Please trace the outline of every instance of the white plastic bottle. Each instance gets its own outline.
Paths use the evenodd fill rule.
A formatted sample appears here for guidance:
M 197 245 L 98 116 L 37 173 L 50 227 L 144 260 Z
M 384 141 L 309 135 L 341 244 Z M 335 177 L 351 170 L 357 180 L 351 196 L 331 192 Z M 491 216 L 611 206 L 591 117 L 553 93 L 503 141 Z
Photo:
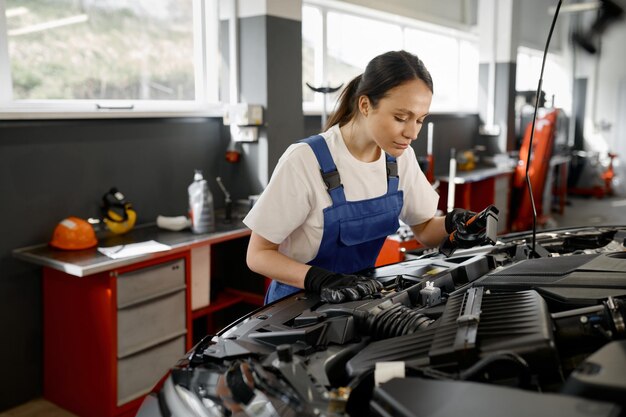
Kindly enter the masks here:
M 207 233 L 215 230 L 215 219 L 214 212 L 213 197 L 207 182 L 204 178 L 201 170 L 195 170 L 194 180 L 188 188 L 189 200 L 189 213 L 191 221 L 191 229 L 193 233 Z

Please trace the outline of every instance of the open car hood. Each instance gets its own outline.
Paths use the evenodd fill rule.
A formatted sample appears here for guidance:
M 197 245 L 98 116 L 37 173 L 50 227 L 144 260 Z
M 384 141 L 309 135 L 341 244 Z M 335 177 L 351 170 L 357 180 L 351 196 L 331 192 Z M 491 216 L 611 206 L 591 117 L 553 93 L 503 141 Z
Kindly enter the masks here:
M 386 288 L 380 297 L 340 304 L 323 304 L 316 295 L 298 293 L 261 308 L 225 328 L 219 335 L 206 337 L 173 368 L 161 388 L 146 399 L 138 415 L 226 416 L 231 415 L 268 416 L 532 416 L 579 415 L 609 416 L 626 415 L 626 251 L 626 227 L 566 228 L 538 233 L 536 251 L 542 257 L 529 259 L 528 232 L 499 237 L 497 245 L 460 251 L 448 259 L 437 253 L 417 252 L 403 262 L 370 270 L 367 274 L 380 280 Z

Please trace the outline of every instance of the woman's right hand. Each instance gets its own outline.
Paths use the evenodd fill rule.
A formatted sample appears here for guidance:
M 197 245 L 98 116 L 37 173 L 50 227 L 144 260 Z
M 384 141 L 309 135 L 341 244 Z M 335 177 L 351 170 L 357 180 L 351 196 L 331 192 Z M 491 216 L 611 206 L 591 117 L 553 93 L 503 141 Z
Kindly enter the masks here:
M 379 293 L 383 288 L 382 284 L 377 280 L 356 275 L 351 275 L 336 273 L 314 266 L 307 271 L 304 282 L 305 291 L 319 293 L 321 301 L 332 303 L 339 303 L 358 300 Z

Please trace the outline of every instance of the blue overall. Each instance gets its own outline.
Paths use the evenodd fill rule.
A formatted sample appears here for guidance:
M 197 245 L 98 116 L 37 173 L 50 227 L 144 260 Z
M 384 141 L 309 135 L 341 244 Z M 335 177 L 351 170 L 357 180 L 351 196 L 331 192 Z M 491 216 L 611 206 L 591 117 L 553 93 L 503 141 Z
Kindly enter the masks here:
M 398 218 L 403 204 L 403 192 L 398 190 L 398 177 L 396 159 L 390 155 L 386 155 L 388 185 L 386 194 L 379 197 L 358 201 L 346 201 L 343 187 L 340 177 L 325 140 L 322 136 L 318 135 L 301 140 L 312 147 L 321 168 L 321 174 L 332 200 L 332 205 L 324 209 L 323 218 L 324 226 L 322 239 L 318 253 L 308 264 L 326 269 L 338 273 L 352 274 L 367 268 L 374 267 L 375 261 L 387 236 L 396 232 L 399 226 Z M 264 300 L 266 304 L 296 292 L 301 289 L 272 280 Z

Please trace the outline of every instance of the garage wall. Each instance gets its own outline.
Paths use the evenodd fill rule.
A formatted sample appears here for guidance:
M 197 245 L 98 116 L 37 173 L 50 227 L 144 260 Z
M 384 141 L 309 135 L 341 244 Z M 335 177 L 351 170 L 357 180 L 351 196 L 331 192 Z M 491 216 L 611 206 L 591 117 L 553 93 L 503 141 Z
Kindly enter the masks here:
M 246 103 L 262 105 L 264 109 L 264 125 L 259 130 L 259 139 L 257 143 L 241 144 L 242 152 L 250 158 L 249 169 L 256 173 L 256 193 L 260 193 L 266 185 L 280 156 L 289 145 L 303 137 L 302 88 L 302 41 L 300 20 L 269 15 L 249 15 L 238 19 L 239 57 L 239 101 Z M 222 95 L 226 101 L 229 96 L 229 55 L 228 46 L 229 40 L 228 21 L 221 21 L 220 26 L 220 42 L 223 60 L 220 76 Z
M 558 2 L 554 0 L 549 1 L 541 0 L 514 0 L 519 2 L 519 20 L 521 23 L 519 29 L 519 44 L 526 47 L 543 51 L 553 18 L 553 15 L 549 13 L 549 7 L 555 7 Z M 553 36 L 550 45 L 550 52 L 555 53 L 560 53 L 567 38 L 562 36 L 567 34 L 569 22 L 566 13 L 560 13 L 558 17 Z
M 185 214 L 187 209 L 187 186 L 191 182 L 194 168 L 203 169 L 210 183 L 218 207 L 223 205 L 223 198 L 213 178 L 220 174 L 235 199 L 250 194 L 251 179 L 244 160 L 238 165 L 228 164 L 223 158 L 229 137 L 218 119 L 195 118 L 191 119 L 13 121 L 0 121 L 0 216 L 2 220 L 0 250 L 0 364 L 4 376 L 0 382 L 0 411 L 40 395 L 42 388 L 42 315 L 41 268 L 14 259 L 11 254 L 12 249 L 48 242 L 55 225 L 66 216 L 97 217 L 101 196 L 112 186 L 117 186 L 133 204 L 138 213 L 138 224 L 154 222 L 159 214 L 175 216 Z
M 623 162 L 626 157 L 626 132 L 620 129 L 620 123 L 624 118 L 624 104 L 620 99 L 620 94 L 624 95 L 623 86 L 626 82 L 626 68 L 623 63 L 624 47 L 626 40 L 626 21 L 622 20 L 621 22 L 609 27 L 602 38 L 601 53 L 595 56 L 587 54 L 581 51 L 577 54 L 581 61 L 593 62 L 595 71 L 589 71 L 590 82 L 597 88 L 590 95 L 587 112 L 591 119 L 587 124 L 585 132 L 588 140 L 594 142 L 602 141 L 606 143 L 606 149 L 619 154 Z
M 231 135 L 219 118 L 124 119 L 15 121 L 0 121 L 0 218 L 5 220 L 0 241 L 0 332 L 3 336 L 0 345 L 0 366 L 6 376 L 0 383 L 0 411 L 42 395 L 42 311 L 41 268 L 15 259 L 11 255 L 12 249 L 48 242 L 57 222 L 70 215 L 86 218 L 99 216 L 100 197 L 112 186 L 118 187 L 138 211 L 138 224 L 154 223 L 158 214 L 173 216 L 185 214 L 187 210 L 187 187 L 192 180 L 194 168 L 202 169 L 211 186 L 217 208 L 223 206 L 223 196 L 213 178 L 220 175 L 234 200 L 260 192 L 279 157 L 289 144 L 302 137 L 304 123 L 301 108 L 301 72 L 298 67 L 301 60 L 300 22 L 273 16 L 251 16 L 239 20 L 241 51 L 241 95 L 247 102 L 264 105 L 267 125 L 262 129 L 259 143 L 242 145 L 242 160 L 237 164 L 229 164 L 224 157 Z M 227 48 L 222 44 L 223 62 L 228 62 Z

